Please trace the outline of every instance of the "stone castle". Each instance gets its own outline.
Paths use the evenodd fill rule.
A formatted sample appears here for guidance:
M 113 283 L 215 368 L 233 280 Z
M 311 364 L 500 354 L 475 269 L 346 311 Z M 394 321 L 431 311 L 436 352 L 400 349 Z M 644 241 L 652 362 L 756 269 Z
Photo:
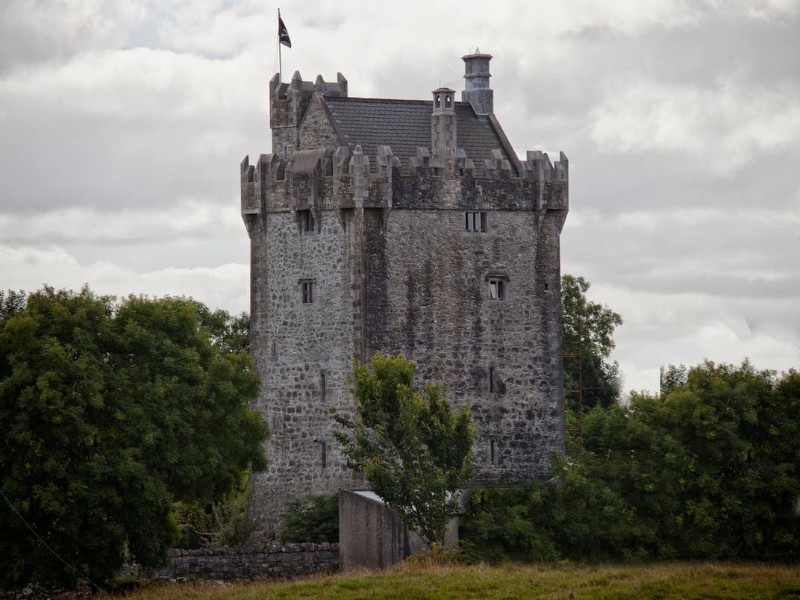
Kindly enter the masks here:
M 254 166 L 246 156 L 241 165 L 241 211 L 251 242 L 251 346 L 263 387 L 255 406 L 269 424 L 268 471 L 255 477 L 253 514 L 262 534 L 275 528 L 288 501 L 307 494 L 366 488 L 362 478 L 348 469 L 333 436 L 333 412 L 352 416 L 354 404 L 347 380 L 354 360 L 366 361 L 377 349 L 416 360 L 420 378 L 445 384 L 452 404 L 471 404 L 477 431 L 474 447 L 476 481 L 489 483 L 528 480 L 547 476 L 551 455 L 564 449 L 562 354 L 560 324 L 560 235 L 568 210 L 568 162 L 563 152 L 555 163 L 540 151 L 529 151 L 524 161 L 517 157 L 494 114 L 489 54 L 464 55 L 465 87 L 458 102 L 453 89 L 437 88 L 429 101 L 348 97 L 348 81 L 339 73 L 336 82 L 304 81 L 297 71 L 288 84 L 275 75 L 270 82 L 272 154 L 261 155 Z

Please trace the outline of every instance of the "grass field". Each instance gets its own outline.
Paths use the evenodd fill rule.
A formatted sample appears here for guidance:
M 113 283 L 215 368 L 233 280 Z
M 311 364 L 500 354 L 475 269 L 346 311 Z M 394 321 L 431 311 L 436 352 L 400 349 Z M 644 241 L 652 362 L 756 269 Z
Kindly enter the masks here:
M 383 573 L 368 572 L 312 578 L 299 581 L 225 584 L 212 582 L 160 584 L 141 589 L 127 596 L 128 600 L 192 600 L 342 599 L 505 599 L 623 599 L 646 598 L 669 599 L 800 599 L 800 566 L 786 567 L 749 564 L 701 563 L 674 563 L 631 566 L 585 566 L 569 565 L 547 566 L 440 566 L 408 565 Z

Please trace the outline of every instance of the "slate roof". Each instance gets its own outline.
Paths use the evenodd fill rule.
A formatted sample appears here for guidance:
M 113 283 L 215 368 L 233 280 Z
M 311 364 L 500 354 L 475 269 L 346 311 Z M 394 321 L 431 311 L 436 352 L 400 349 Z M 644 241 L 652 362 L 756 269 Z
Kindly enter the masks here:
M 394 155 L 405 160 L 416 155 L 418 147 L 431 148 L 431 123 L 432 101 L 333 97 L 324 96 L 324 101 L 342 143 L 353 148 L 359 143 L 364 153 L 371 156 L 376 156 L 378 145 L 390 145 Z M 477 162 L 491 157 L 491 150 L 499 149 L 508 160 L 508 154 L 496 130 L 488 118 L 478 118 L 469 104 L 455 102 L 455 109 L 457 120 L 457 147 L 465 150 L 467 157 Z

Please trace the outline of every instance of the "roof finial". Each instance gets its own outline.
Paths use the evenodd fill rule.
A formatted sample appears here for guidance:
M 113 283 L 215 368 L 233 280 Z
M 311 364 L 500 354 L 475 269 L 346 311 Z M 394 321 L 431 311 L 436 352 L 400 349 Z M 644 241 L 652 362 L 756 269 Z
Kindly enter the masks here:
M 475 53 L 476 54 L 480 54 L 480 51 L 478 46 L 476 46 Z

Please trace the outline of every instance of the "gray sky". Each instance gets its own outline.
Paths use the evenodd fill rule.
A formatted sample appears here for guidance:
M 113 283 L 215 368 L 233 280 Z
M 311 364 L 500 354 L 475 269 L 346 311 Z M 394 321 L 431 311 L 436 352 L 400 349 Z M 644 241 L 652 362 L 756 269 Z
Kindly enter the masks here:
M 590 297 L 623 314 L 615 355 L 625 375 L 625 389 L 658 389 L 658 365 L 712 360 L 737 363 L 747 357 L 759 368 L 785 370 L 800 363 L 800 0 L 583 0 L 437 1 L 307 0 L 280 6 L 294 47 L 283 51 L 284 80 L 296 69 L 308 80 L 346 75 L 351 96 L 428 99 L 436 86 L 463 89 L 461 56 L 476 49 L 491 53 L 495 111 L 516 150 L 564 151 L 570 159 L 571 211 L 562 236 L 562 270 L 591 280 Z M 45 283 L 78 289 L 85 282 L 99 293 L 185 294 L 237 313 L 248 308 L 248 238 L 239 216 L 238 166 L 243 156 L 269 152 L 268 81 L 277 68 L 276 3 L 264 0 L 5 0 L 0 16 L 0 288 L 33 290 Z

